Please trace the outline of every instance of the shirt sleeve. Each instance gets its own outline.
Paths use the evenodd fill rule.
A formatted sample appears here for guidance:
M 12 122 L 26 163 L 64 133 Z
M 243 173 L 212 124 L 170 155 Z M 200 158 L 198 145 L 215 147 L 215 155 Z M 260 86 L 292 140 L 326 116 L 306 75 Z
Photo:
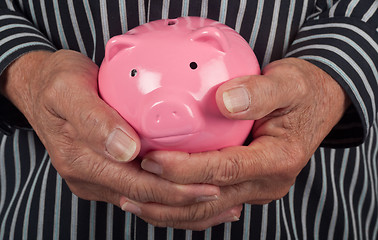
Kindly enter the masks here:
M 378 66 L 378 1 L 371 0 L 355 1 L 334 1 L 336 5 L 319 4 L 316 6 L 319 12 L 310 17 L 304 24 L 299 31 L 286 56 L 287 57 L 295 57 L 307 60 L 325 71 L 342 86 L 350 98 L 352 103 L 341 120 L 326 138 L 323 142 L 323 146 L 334 147 L 342 147 L 355 146 L 364 142 L 368 135 L 369 130 L 376 119 L 377 115 L 377 99 L 378 85 L 377 87 L 378 74 L 377 70 Z
M 43 50 L 50 51 L 54 51 L 56 50 L 52 43 L 24 16 L 13 10 L 4 7 L 0 7 L 0 76 L 4 72 L 7 67 L 14 61 L 23 55 L 31 51 Z M 25 118 L 10 101 L 7 100 L 4 96 L 0 95 L 0 131 L 7 134 L 11 134 L 14 127 L 23 128 L 28 128 L 29 125 Z M 0 3 L 0 6 L 4 5 L 6 3 Z

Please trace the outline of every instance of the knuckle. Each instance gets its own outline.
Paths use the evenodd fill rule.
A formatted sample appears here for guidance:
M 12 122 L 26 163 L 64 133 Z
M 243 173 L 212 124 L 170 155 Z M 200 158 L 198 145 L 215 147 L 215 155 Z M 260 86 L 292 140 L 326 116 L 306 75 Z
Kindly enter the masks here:
M 57 170 L 60 176 L 67 181 L 73 182 L 74 181 L 78 181 L 78 179 L 79 179 L 76 171 L 69 166 L 65 165 L 64 166 L 60 166 Z
M 289 182 L 280 182 L 278 181 L 272 184 L 269 184 L 269 187 L 266 188 L 263 193 L 262 193 L 260 198 L 256 199 L 259 203 L 260 204 L 265 204 L 270 203 L 270 202 L 275 200 L 279 200 L 286 196 L 289 192 L 292 186 L 293 185 Z M 269 192 L 266 192 L 266 189 L 269 189 Z
M 194 205 L 194 206 L 187 208 L 183 215 L 183 219 L 187 221 L 188 220 L 192 219 L 193 221 L 197 221 L 204 218 L 205 213 L 203 212 L 205 211 L 200 211 L 200 209 L 199 205 Z
M 60 167 L 59 170 L 57 170 L 60 176 L 67 181 L 74 181 L 75 179 L 75 177 L 73 173 L 71 168 L 65 167 Z
M 226 184 L 230 184 L 237 180 L 241 174 L 242 164 L 241 158 L 239 154 L 231 154 L 226 158 L 220 161 L 221 165 L 220 163 L 215 170 L 215 173 L 213 177 L 216 185 L 217 184 L 222 185 Z
M 210 204 L 197 204 L 187 208 L 184 214 L 184 219 L 187 221 L 192 221 L 197 222 L 209 219 L 210 217 L 214 216 L 215 212 L 216 212 L 216 208 L 213 203 L 208 203 Z
M 103 164 L 99 164 L 92 161 L 92 166 L 88 167 L 87 162 L 90 157 L 89 155 L 85 154 L 76 155 L 76 153 L 72 153 L 71 155 L 67 155 L 66 160 L 62 165 L 57 169 L 62 178 L 68 181 L 84 182 L 91 183 L 95 183 L 100 176 L 104 175 L 106 171 L 106 166 Z
M 105 148 L 105 144 L 108 134 L 109 136 L 110 129 L 114 129 L 111 125 L 111 121 L 104 117 L 104 111 L 101 105 L 92 106 L 92 107 L 88 106 L 87 110 L 83 111 L 78 110 L 77 116 L 79 116 L 79 129 L 77 129 L 80 134 L 82 139 L 85 139 L 85 141 L 101 143 L 103 148 Z M 81 126 L 85 126 L 84 128 Z
M 280 176 L 282 180 L 292 182 L 296 177 L 302 169 L 307 161 L 305 152 L 300 144 L 292 142 L 291 142 L 289 147 L 283 147 L 282 149 L 282 153 L 283 153 L 280 161 L 281 163 L 276 176 Z
M 144 203 L 149 202 L 159 202 L 157 195 L 154 191 L 154 190 L 145 185 L 140 183 L 136 184 L 136 179 L 128 177 L 129 178 L 125 179 L 120 178 L 122 183 L 120 187 L 121 190 L 125 196 L 136 201 Z
M 274 90 L 276 88 L 268 84 L 271 82 L 267 81 L 266 82 L 260 81 L 256 81 L 254 82 L 253 83 L 253 88 L 249 88 L 250 91 L 253 99 L 254 100 L 250 102 L 250 114 L 253 115 L 250 119 L 260 119 L 264 117 L 267 113 L 266 111 L 267 104 L 266 100 L 269 99 L 274 99 L 277 95 Z
M 95 200 L 94 197 L 87 193 L 82 190 L 80 185 L 76 184 L 77 183 L 73 181 L 73 182 L 66 180 L 67 185 L 72 193 L 76 195 L 78 197 L 82 199 L 91 200 Z
M 279 67 L 280 74 L 286 76 L 286 78 L 291 80 L 288 85 L 287 82 L 281 81 L 280 88 L 279 86 L 280 91 L 285 90 L 282 92 L 291 92 L 291 93 L 295 92 L 295 94 L 290 94 L 297 99 L 302 99 L 300 98 L 306 97 L 311 90 L 308 81 L 308 76 L 306 76 L 307 72 L 303 71 L 302 65 L 297 62 L 302 60 L 291 58 L 289 58 L 282 61 L 278 61 L 275 65 Z
M 197 231 L 203 230 L 211 226 L 208 220 L 212 217 L 214 212 L 212 207 L 208 208 L 201 205 L 193 205 L 183 208 L 179 211 L 172 212 L 170 211 L 161 211 L 157 214 L 146 216 L 141 216 L 141 218 L 153 225 L 159 227 L 186 228 L 184 229 L 199 230 Z
M 304 76 L 301 75 L 303 74 L 297 74 L 297 79 L 295 87 L 297 88 L 295 88 L 297 96 L 297 97 L 302 98 L 308 96 L 309 91 L 309 87 L 306 81 Z
M 172 199 L 172 197 L 167 197 L 166 201 L 168 201 L 172 202 L 172 204 L 176 205 L 180 205 L 185 204 L 188 200 L 190 196 L 189 195 L 189 194 L 178 193 L 174 195 Z M 164 194 L 165 197 L 168 194 Z
M 278 200 L 284 197 L 288 194 L 290 190 L 292 185 L 290 184 L 285 185 L 287 186 L 282 186 L 282 187 L 278 189 L 275 195 L 276 196 L 273 196 L 271 200 Z
M 295 83 L 292 87 L 294 86 L 294 89 L 296 93 L 296 97 L 299 98 L 297 97 L 301 98 L 307 96 L 310 90 L 308 84 L 307 80 L 308 78 L 300 67 L 295 63 L 288 63 L 286 66 L 286 73 L 288 73 L 292 80 L 293 78 Z
M 186 221 L 190 221 L 190 220 L 194 221 L 198 221 L 203 219 L 206 217 L 206 213 L 205 213 L 204 209 L 203 209 L 198 205 L 193 205 L 193 206 L 186 208 L 183 214 L 183 220 Z
M 51 161 L 54 167 L 62 178 L 68 181 L 74 181 L 78 179 L 78 176 L 81 176 L 76 170 L 81 168 L 76 168 L 74 167 L 75 163 L 79 162 L 82 157 L 80 154 L 79 156 L 75 154 L 76 150 L 69 148 L 63 148 L 65 149 L 60 149 L 54 152 L 54 154 L 51 158 Z
M 247 169 L 251 167 L 250 151 L 248 148 L 238 147 L 238 151 L 230 151 L 229 154 L 225 154 L 219 151 L 219 159 L 217 167 L 213 169 L 213 173 L 212 177 L 213 179 L 213 183 L 221 186 L 224 185 L 228 185 L 237 183 L 243 180 L 247 180 L 246 177 Z
M 48 103 L 52 103 L 56 102 L 59 97 L 60 94 L 64 93 L 65 85 L 62 80 L 65 77 L 61 76 L 55 76 L 50 78 L 48 83 L 44 85 L 39 95 L 38 95 L 42 102 L 43 101 L 44 101 Z
M 146 222 L 156 227 L 174 227 L 168 222 L 163 220 L 162 218 L 154 217 L 138 216 L 139 217 L 145 221 Z
M 79 114 L 81 123 L 82 123 L 82 126 L 85 126 L 85 136 L 83 136 L 87 139 L 91 139 L 97 135 L 97 132 L 104 128 L 105 123 L 100 121 L 98 117 L 97 118 L 98 112 L 98 110 L 96 109 L 91 109 L 89 110 L 80 112 Z
M 175 227 L 180 226 L 181 222 L 185 222 L 183 215 L 178 215 L 177 213 L 173 213 L 168 211 L 162 211 L 158 213 L 150 216 L 148 218 L 152 220 L 149 222 L 156 226 L 163 227 Z

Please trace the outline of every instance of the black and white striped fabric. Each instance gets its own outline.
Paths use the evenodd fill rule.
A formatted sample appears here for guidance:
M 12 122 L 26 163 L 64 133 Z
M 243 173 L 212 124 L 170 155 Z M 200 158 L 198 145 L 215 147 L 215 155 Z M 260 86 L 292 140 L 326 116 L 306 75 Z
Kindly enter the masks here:
M 156 228 L 110 204 L 81 200 L 71 193 L 64 181 L 51 165 L 48 154 L 33 131 L 12 128 L 20 125 L 19 112 L 2 97 L 0 101 L 0 126 L 4 132 L 14 132 L 10 135 L 1 135 L 0 160 L 0 239 L 204 239 L 378 239 L 378 141 L 377 109 L 378 77 L 378 0 L 368 0 L 158 0 L 39 0 L 0 0 L 0 73 L 17 58 L 30 51 L 39 50 L 73 49 L 86 55 L 99 65 L 104 55 L 104 47 L 110 37 L 123 33 L 136 26 L 153 20 L 183 16 L 201 16 L 220 21 L 235 29 L 249 42 L 262 66 L 284 57 L 296 57 L 310 61 L 330 74 L 347 92 L 353 104 L 342 119 L 311 158 L 286 197 L 263 206 L 253 206 L 246 204 L 239 222 L 222 224 L 201 232 Z

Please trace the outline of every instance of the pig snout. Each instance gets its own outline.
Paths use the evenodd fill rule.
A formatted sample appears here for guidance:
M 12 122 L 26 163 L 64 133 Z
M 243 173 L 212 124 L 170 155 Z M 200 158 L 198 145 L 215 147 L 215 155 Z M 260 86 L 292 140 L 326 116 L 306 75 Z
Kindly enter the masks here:
M 168 100 L 157 101 L 148 108 L 145 108 L 142 121 L 142 131 L 145 136 L 155 140 L 161 140 L 169 138 L 172 138 L 172 142 L 175 138 L 182 137 L 189 136 L 199 131 L 202 120 L 202 115 L 198 108 L 198 103 L 194 99 L 189 102 L 187 97 L 184 102 L 176 98 L 172 98 Z

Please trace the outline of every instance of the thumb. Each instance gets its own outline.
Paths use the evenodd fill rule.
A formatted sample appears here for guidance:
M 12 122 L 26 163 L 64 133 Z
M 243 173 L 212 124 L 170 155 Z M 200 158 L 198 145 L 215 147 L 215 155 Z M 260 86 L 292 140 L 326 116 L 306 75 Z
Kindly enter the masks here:
M 219 109 L 223 115 L 229 118 L 234 119 L 256 120 L 262 118 L 278 109 L 286 109 L 292 102 L 288 95 L 293 95 L 293 93 L 288 94 L 289 83 L 281 80 L 274 75 L 254 75 L 252 76 L 246 76 L 233 79 L 221 85 L 218 89 L 216 95 L 216 99 Z
M 140 141 L 138 135 L 130 125 L 113 109 L 104 102 L 98 96 L 94 95 L 92 97 L 88 97 L 85 102 L 75 103 L 77 104 L 71 102 L 71 106 L 80 106 L 79 110 L 73 109 L 74 107 L 68 110 L 65 118 L 76 132 L 78 140 L 89 148 L 96 152 L 119 162 L 127 162 L 133 160 L 138 155 L 140 148 Z
M 77 123 L 80 129 L 81 134 L 92 149 L 99 151 L 99 150 L 117 161 L 126 162 L 133 160 L 138 154 L 140 150 L 140 143 L 138 135 L 130 125 L 113 109 L 101 100 L 97 98 L 97 106 L 92 105 L 92 110 L 81 116 Z
M 70 92 L 71 97 L 67 98 L 63 101 L 51 101 L 52 111 L 59 117 L 63 119 L 67 122 L 66 127 L 74 133 L 73 140 L 78 141 L 93 151 L 117 161 L 126 162 L 133 160 L 138 154 L 140 150 L 140 141 L 138 135 L 134 130 L 118 113 L 118 112 L 105 103 L 98 95 L 95 83 L 96 79 L 88 81 L 82 80 L 76 82 L 76 86 L 64 86 L 59 93 Z M 92 84 L 87 82 L 95 82 Z

